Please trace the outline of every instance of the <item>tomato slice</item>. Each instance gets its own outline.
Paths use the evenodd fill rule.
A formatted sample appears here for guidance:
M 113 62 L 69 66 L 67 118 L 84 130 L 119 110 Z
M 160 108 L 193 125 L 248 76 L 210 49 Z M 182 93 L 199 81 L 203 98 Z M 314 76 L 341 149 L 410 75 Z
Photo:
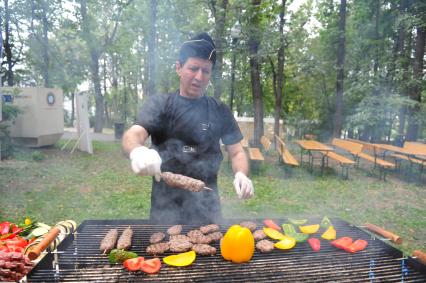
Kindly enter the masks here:
M 280 226 L 277 225 L 273 220 L 269 219 L 266 219 L 262 222 L 264 222 L 264 225 L 275 230 L 279 231 L 281 230 Z
M 144 262 L 144 258 L 142 257 L 136 257 L 138 258 L 133 258 L 125 260 L 123 263 L 124 268 L 130 271 L 136 271 L 140 270 L 142 262 Z
M 334 246 L 341 249 L 344 249 L 348 247 L 352 244 L 353 241 L 352 238 L 348 237 L 341 237 L 341 238 L 334 240 L 330 243 Z
M 154 258 L 152 259 L 146 260 L 141 263 L 140 268 L 143 272 L 150 274 L 158 273 L 161 267 L 161 262 L 159 258 Z

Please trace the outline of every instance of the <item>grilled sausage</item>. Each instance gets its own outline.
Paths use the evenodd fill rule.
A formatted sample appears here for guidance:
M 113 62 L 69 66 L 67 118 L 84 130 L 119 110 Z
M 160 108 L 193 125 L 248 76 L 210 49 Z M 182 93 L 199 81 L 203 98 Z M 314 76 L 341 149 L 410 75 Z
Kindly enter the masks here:
M 150 243 L 153 244 L 159 243 L 165 238 L 165 234 L 161 232 L 157 232 L 153 234 L 152 234 L 150 238 Z
M 117 243 L 117 249 L 119 249 L 128 250 L 131 246 L 132 241 L 133 231 L 130 226 L 124 230 Z
M 110 229 L 103 239 L 100 244 L 100 251 L 104 253 L 109 253 L 115 246 L 117 241 L 118 235 L 118 230 L 116 229 Z
M 161 177 L 166 184 L 172 187 L 183 189 L 193 192 L 199 192 L 203 190 L 206 185 L 203 181 L 199 180 L 179 174 L 175 174 L 170 172 L 161 172 Z

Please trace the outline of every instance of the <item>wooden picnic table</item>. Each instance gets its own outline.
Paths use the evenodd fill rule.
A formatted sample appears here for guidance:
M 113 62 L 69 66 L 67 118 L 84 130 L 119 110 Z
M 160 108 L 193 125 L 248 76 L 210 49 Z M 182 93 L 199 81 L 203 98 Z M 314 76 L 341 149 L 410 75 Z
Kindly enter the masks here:
M 249 146 L 248 140 L 245 138 L 244 137 L 242 141 L 241 139 L 241 143 L 243 147 L 248 148 Z
M 317 141 L 313 140 L 298 140 L 294 141 L 301 147 L 301 165 L 303 161 L 303 154 L 305 150 L 308 154 L 309 158 L 309 168 L 311 172 L 313 172 L 313 168 L 315 157 L 314 153 L 318 153 L 320 154 L 321 164 L 321 175 L 322 175 L 325 163 L 325 159 L 326 159 L 328 153 L 334 151 L 334 149 Z

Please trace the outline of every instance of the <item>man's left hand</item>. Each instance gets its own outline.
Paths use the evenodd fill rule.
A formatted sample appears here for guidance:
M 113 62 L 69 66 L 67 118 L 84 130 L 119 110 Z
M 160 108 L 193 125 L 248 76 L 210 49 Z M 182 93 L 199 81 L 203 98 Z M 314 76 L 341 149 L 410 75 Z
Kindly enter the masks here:
M 251 180 L 243 173 L 239 171 L 235 175 L 235 177 L 233 183 L 235 189 L 237 194 L 240 199 L 247 199 L 253 197 L 254 193 L 254 188 Z

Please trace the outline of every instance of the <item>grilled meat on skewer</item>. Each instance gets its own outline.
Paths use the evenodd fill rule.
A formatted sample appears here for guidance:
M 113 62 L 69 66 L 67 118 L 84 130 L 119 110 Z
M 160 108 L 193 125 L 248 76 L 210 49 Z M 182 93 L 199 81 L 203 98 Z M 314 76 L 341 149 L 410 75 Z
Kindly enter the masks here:
M 162 254 L 169 250 L 170 245 L 169 244 L 168 242 L 159 243 L 153 244 L 149 246 L 148 246 L 146 250 L 148 254 L 153 255 L 157 255 Z
M 251 221 L 244 221 L 240 223 L 240 226 L 248 228 L 251 232 L 255 231 L 256 227 L 257 227 L 256 223 L 255 223 Z
M 207 234 L 221 230 L 220 229 L 220 227 L 216 224 L 210 224 L 208 225 L 202 226 L 198 229 L 204 234 Z
M 202 255 L 212 255 L 216 254 L 216 248 L 206 244 L 195 244 L 194 246 L 193 244 L 192 250 L 194 250 L 197 254 Z
M 150 238 L 150 243 L 153 244 L 159 243 L 165 238 L 165 234 L 161 232 L 157 232 L 153 234 L 152 234 Z
M 268 240 L 262 240 L 256 243 L 256 248 L 261 251 L 260 252 L 264 253 L 271 252 L 274 248 L 274 243 Z
M 117 245 L 117 249 L 119 249 L 128 250 L 131 246 L 132 241 L 133 231 L 130 226 L 124 230 L 122 234 L 118 240 Z
M 118 237 L 118 230 L 116 229 L 112 229 L 110 230 L 109 230 L 103 239 L 100 244 L 100 251 L 104 253 L 109 253 L 115 247 Z
M 207 237 L 208 237 L 212 238 L 210 239 L 215 242 L 220 240 L 223 236 L 223 234 L 222 233 L 218 231 L 219 232 L 214 232 L 207 235 Z
M 189 177 L 180 174 L 176 174 L 169 172 L 162 172 L 161 175 L 162 180 L 169 186 L 194 192 L 199 192 L 207 189 L 210 190 L 203 181 Z
M 182 229 L 182 225 L 175 225 L 171 227 L 167 230 L 167 233 L 170 235 L 177 235 L 181 233 Z
M 266 235 L 263 230 L 255 230 L 257 231 L 253 232 L 253 236 L 255 241 L 259 241 L 265 239 L 266 237 Z

